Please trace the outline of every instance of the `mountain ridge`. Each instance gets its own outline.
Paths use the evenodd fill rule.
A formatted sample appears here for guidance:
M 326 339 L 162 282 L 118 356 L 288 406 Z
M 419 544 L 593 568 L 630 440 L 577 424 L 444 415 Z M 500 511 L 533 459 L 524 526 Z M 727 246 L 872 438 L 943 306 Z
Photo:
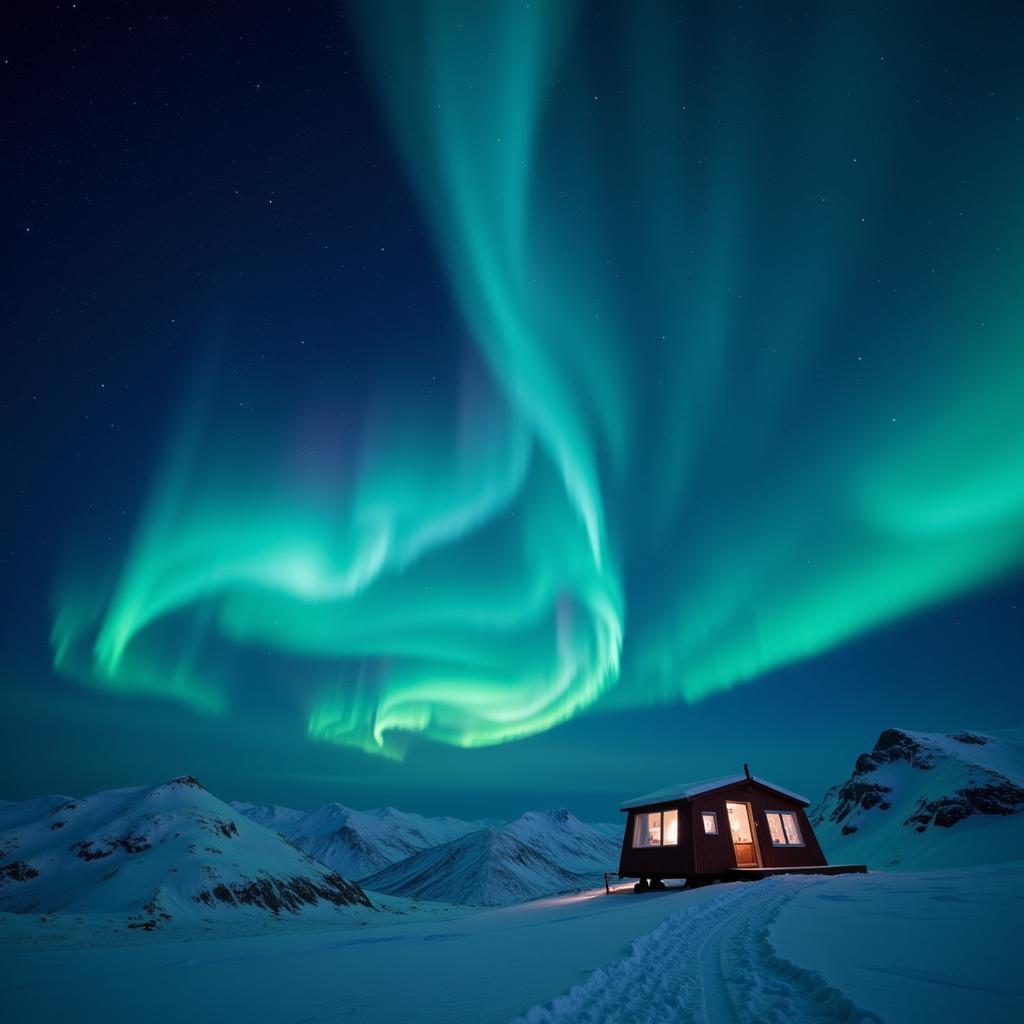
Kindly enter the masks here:
M 1019 839 L 1024 839 L 1024 746 L 1014 734 L 1000 736 L 967 730 L 944 734 L 892 728 L 883 730 L 871 751 L 859 755 L 849 780 L 830 788 L 811 814 L 811 821 L 830 858 L 866 860 L 879 866 L 959 866 L 969 863 L 987 863 L 1011 860 Z

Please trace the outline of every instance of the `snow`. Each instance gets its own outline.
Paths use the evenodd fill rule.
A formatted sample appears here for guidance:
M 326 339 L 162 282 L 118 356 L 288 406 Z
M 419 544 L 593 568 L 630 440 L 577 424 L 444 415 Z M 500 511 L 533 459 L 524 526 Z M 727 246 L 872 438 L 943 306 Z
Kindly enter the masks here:
M 1024 990 L 1008 934 L 1024 884 L 1024 864 L 966 870 L 828 877 L 792 876 L 641 896 L 590 893 L 471 913 L 432 908 L 404 914 L 381 913 L 365 924 L 315 925 L 251 937 L 179 942 L 172 934 L 133 935 L 134 943 L 113 948 L 34 947 L 7 915 L 0 915 L 1 1002 L 9 1019 L 124 1019 L 263 1022 L 352 1018 L 365 1022 L 543 1022 L 772 1022 L 885 1021 L 890 1024 L 1014 1021 Z
M 895 1024 L 1017 1021 L 1024 990 L 1016 954 L 1016 911 L 1024 892 L 1024 862 L 997 863 L 1024 850 L 1024 746 L 1017 735 L 933 734 L 887 729 L 847 782 L 832 789 L 820 806 L 818 832 L 833 860 L 868 860 L 870 875 L 789 876 L 640 895 L 595 889 L 539 900 L 544 892 L 574 889 L 618 852 L 618 827 L 587 825 L 565 810 L 529 812 L 499 828 L 384 809 L 359 813 L 336 803 L 309 814 L 279 807 L 227 806 L 188 777 L 158 786 L 109 791 L 80 801 L 58 796 L 0 806 L 0 1000 L 5 1020 L 178 1021 L 357 1019 L 364 1022 L 432 1022 L 800 1024 L 845 1021 Z M 432 844 L 377 872 L 369 881 L 399 896 L 370 893 L 374 907 L 320 901 L 289 914 L 258 906 L 196 902 L 217 880 L 241 892 L 258 879 L 330 888 L 331 871 L 254 818 L 287 832 L 305 822 L 304 841 L 331 840 L 348 856 L 357 848 L 345 830 L 393 856 L 407 839 Z M 532 901 L 491 909 L 453 905 L 494 903 Z M 148 915 L 157 931 L 128 930 Z M 901 870 L 877 871 L 891 861 Z
M 557 810 L 527 812 L 517 819 L 502 826 L 502 830 L 518 839 L 533 850 L 542 854 L 562 868 L 580 874 L 593 873 L 597 874 L 617 869 L 621 843 L 621 826 L 617 829 L 618 838 L 613 840 L 597 827 L 581 821 L 564 808 Z
M 357 904 L 366 906 L 364 893 L 269 830 L 248 819 L 205 790 L 195 779 L 185 777 L 158 785 L 105 791 L 82 799 L 45 798 L 0 808 L 0 910 L 33 914 L 94 915 L 96 919 L 120 918 L 119 927 L 155 929 L 173 922 L 196 922 L 210 918 L 272 915 L 284 911 L 338 916 Z
M 665 802 L 693 797 L 710 791 L 744 782 L 748 777 L 744 774 L 738 774 L 697 782 L 681 783 L 664 788 L 627 801 L 621 804 L 621 811 Z M 776 792 L 806 804 L 811 803 L 807 798 L 756 776 L 750 776 L 750 780 Z
M 348 1018 L 371 1022 L 508 1022 L 533 1003 L 551 998 L 596 967 L 615 961 L 632 938 L 650 930 L 685 902 L 696 904 L 714 897 L 714 890 L 607 897 L 602 890 L 581 895 L 543 900 L 520 906 L 453 914 L 435 908 L 402 916 L 380 914 L 366 925 L 320 926 L 246 938 L 212 938 L 199 942 L 178 942 L 161 933 L 147 934 L 132 946 L 41 948 L 5 944 L 5 915 L 0 915 L 0 938 L 4 967 L 0 980 L 0 1003 L 9 1019 L 96 1021 L 145 1018 L 148 1022 L 243 1020 L 250 1023 Z
M 420 851 L 447 842 L 478 829 L 480 824 L 449 817 L 429 817 L 401 811 L 391 807 L 360 812 L 339 803 L 330 803 L 308 813 L 291 809 L 244 804 L 234 805 L 252 819 L 275 828 L 306 853 L 330 867 L 346 878 L 357 879 L 373 874 Z
M 259 805 L 238 801 L 231 801 L 230 805 L 255 822 L 286 834 L 292 824 L 305 816 L 306 812 L 278 805 Z
M 949 736 L 905 730 L 885 730 L 871 752 L 860 757 L 849 781 L 830 790 L 811 816 L 817 837 L 830 861 L 863 862 L 871 867 L 924 869 L 996 863 L 1018 855 L 1024 844 L 1024 746 L 1015 732 L 998 735 L 961 732 Z
M 1024 893 L 1024 862 L 1004 865 L 942 871 L 886 873 L 836 878 L 831 885 L 805 887 L 771 926 L 770 939 L 779 954 L 820 975 L 832 986 L 856 996 L 857 1003 L 890 1024 L 959 1024 L 964 1021 L 995 1022 L 1019 1020 L 1024 990 L 1024 977 L 1019 968 L 1017 908 Z
M 360 884 L 371 893 L 381 892 L 405 897 L 473 906 L 498 906 L 517 903 L 556 893 L 578 890 L 587 885 L 587 877 L 567 870 L 505 830 L 491 827 L 475 832 L 448 843 L 422 851 L 382 871 L 361 880 Z
M 901 1024 L 1018 1020 L 1024 985 L 1016 960 L 1013 916 L 1006 912 L 1006 899 L 1019 897 L 1024 881 L 1024 864 L 995 869 L 912 875 L 780 876 L 761 882 L 718 887 L 716 898 L 671 916 L 651 933 L 634 941 L 626 958 L 596 972 L 564 994 L 524 1013 L 522 1024 L 576 1024 L 694 1022 L 881 1022 Z

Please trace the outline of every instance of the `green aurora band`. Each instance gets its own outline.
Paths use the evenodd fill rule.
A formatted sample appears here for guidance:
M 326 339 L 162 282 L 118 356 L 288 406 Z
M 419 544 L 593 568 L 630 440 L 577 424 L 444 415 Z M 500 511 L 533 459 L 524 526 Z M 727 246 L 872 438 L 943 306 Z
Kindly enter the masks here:
M 729 11 L 681 25 L 675 5 L 604 5 L 599 20 L 569 4 L 468 4 L 367 2 L 358 9 L 369 71 L 478 358 L 431 400 L 395 387 L 346 439 L 309 470 L 292 401 L 252 423 L 197 396 L 172 437 L 122 565 L 112 576 L 74 559 L 57 585 L 53 645 L 58 670 L 109 692 L 179 699 L 202 713 L 223 714 L 252 686 L 277 686 L 308 718 L 309 736 L 399 758 L 411 734 L 470 748 L 534 734 L 584 711 L 697 700 L 833 646 L 1010 571 L 1024 560 L 1024 302 L 1019 150 L 1002 152 L 1002 171 L 983 158 L 999 126 L 978 124 L 979 187 L 966 194 L 933 150 L 924 180 L 914 137 L 940 129 L 939 113 L 914 105 L 905 77 L 936 75 L 921 62 L 890 78 L 861 64 L 883 44 L 827 18 L 783 50 L 737 45 Z M 910 15 L 884 30 L 910 53 L 916 28 Z M 829 46 L 837 31 L 865 37 Z

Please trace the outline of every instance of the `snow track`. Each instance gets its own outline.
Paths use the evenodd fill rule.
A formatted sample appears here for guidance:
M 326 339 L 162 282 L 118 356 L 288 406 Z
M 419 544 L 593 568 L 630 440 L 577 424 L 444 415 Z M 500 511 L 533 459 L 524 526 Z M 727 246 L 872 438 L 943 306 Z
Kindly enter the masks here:
M 516 1024 L 647 1024 L 784 1024 L 830 1024 L 834 1022 L 878 1022 L 877 1016 L 863 1011 L 814 972 L 807 971 L 776 955 L 767 933 L 784 905 L 806 886 L 822 884 L 820 879 L 786 876 L 728 887 L 719 897 L 673 915 L 652 932 L 635 940 L 624 960 L 595 971 L 587 980 L 545 1006 L 532 1007 Z

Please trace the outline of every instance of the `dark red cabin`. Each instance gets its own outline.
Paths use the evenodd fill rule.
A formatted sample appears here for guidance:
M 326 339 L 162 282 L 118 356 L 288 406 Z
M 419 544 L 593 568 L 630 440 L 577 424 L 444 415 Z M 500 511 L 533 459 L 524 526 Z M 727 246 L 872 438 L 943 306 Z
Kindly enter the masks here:
M 809 800 L 748 773 L 743 774 L 701 782 L 676 785 L 625 802 L 621 809 L 628 812 L 619 868 L 620 877 L 640 877 L 639 889 L 659 886 L 662 880 L 684 878 L 693 883 L 724 877 L 761 877 L 766 874 L 805 870 L 832 873 L 805 813 Z

